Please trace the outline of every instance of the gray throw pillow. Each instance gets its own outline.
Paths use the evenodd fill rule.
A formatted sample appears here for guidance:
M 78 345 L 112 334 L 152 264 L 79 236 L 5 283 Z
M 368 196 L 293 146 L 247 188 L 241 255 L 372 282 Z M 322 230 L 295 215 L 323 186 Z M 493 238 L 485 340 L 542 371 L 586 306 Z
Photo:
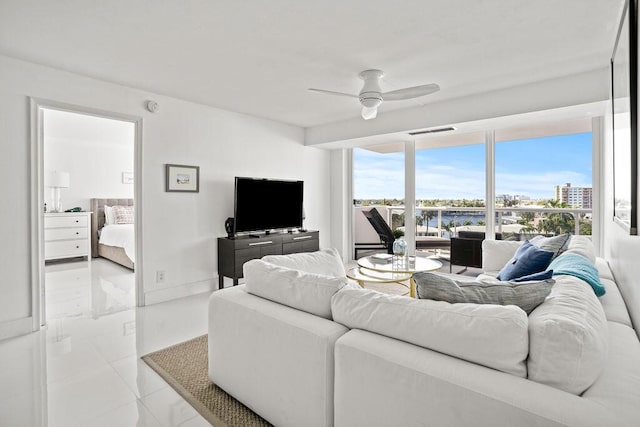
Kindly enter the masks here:
M 521 282 L 517 283 L 509 282 L 502 282 L 498 280 L 478 281 L 459 281 L 434 273 L 423 272 L 414 274 L 417 297 L 421 299 L 429 299 L 454 303 L 466 303 L 508 305 L 516 305 L 528 314 L 544 301 L 555 282 L 551 280 Z
M 536 236 L 529 240 L 531 244 L 539 248 L 550 251 L 554 253 L 552 260 L 559 256 L 568 249 L 571 237 L 570 233 L 566 233 L 561 235 L 549 237 L 545 237 L 540 235 Z

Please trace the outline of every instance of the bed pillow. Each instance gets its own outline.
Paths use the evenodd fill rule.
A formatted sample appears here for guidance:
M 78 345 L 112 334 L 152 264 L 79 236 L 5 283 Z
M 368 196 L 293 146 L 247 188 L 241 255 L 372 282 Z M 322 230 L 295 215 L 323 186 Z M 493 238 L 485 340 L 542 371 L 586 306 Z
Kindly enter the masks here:
M 134 206 L 113 206 L 112 208 L 114 216 L 114 224 L 134 224 Z
M 414 274 L 414 279 L 416 283 L 416 294 L 419 299 L 429 299 L 454 303 L 465 303 L 507 305 L 514 305 L 519 307 L 528 314 L 544 301 L 550 292 L 554 282 L 553 280 L 532 281 L 519 283 L 503 282 L 498 280 L 484 281 L 460 281 L 434 273 L 423 272 Z
M 115 219 L 113 209 L 113 207 L 105 205 L 104 207 L 105 219 L 105 225 L 108 225 L 115 224 Z
M 554 253 L 552 260 L 566 251 L 569 247 L 571 236 L 569 233 L 566 233 L 561 235 L 549 237 L 545 237 L 540 235 L 533 237 L 530 241 L 530 243 L 539 248 L 544 249 L 550 251 Z
M 553 257 L 554 253 L 537 247 L 533 245 L 527 240 L 518 249 L 511 260 L 507 262 L 498 275 L 497 278 L 502 281 L 508 281 L 543 271 L 548 267 Z

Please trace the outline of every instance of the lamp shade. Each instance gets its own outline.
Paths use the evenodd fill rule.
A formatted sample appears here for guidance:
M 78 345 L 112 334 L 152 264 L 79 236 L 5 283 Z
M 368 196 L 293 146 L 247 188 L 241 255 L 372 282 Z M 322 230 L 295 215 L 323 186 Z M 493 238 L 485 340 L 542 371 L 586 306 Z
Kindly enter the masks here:
M 53 171 L 48 174 L 46 186 L 54 188 L 68 188 L 70 185 L 70 174 L 67 172 L 63 172 Z

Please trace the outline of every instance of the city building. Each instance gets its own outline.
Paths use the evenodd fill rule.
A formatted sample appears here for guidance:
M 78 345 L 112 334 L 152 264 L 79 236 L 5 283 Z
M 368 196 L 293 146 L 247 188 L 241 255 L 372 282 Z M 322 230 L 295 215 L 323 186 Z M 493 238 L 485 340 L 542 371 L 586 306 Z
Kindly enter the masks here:
M 572 187 L 571 183 L 567 183 L 563 186 L 555 185 L 554 190 L 555 200 L 566 203 L 569 207 L 575 207 L 583 209 L 592 209 L 593 191 L 592 187 Z

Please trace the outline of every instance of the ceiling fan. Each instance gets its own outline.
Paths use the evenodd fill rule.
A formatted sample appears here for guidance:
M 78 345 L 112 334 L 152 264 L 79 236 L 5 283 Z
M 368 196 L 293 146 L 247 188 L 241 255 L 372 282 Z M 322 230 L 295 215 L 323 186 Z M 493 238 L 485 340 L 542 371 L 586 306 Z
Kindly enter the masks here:
M 358 95 L 344 93 L 320 89 L 310 88 L 308 90 L 313 92 L 334 95 L 358 98 L 363 107 L 361 114 L 364 120 L 374 119 L 377 115 L 377 109 L 383 101 L 391 101 L 411 99 L 427 95 L 436 92 L 440 89 L 439 85 L 434 83 L 417 86 L 386 92 L 381 92 L 380 86 L 380 82 L 384 75 L 383 71 L 374 69 L 362 71 L 358 76 L 365 82 Z

